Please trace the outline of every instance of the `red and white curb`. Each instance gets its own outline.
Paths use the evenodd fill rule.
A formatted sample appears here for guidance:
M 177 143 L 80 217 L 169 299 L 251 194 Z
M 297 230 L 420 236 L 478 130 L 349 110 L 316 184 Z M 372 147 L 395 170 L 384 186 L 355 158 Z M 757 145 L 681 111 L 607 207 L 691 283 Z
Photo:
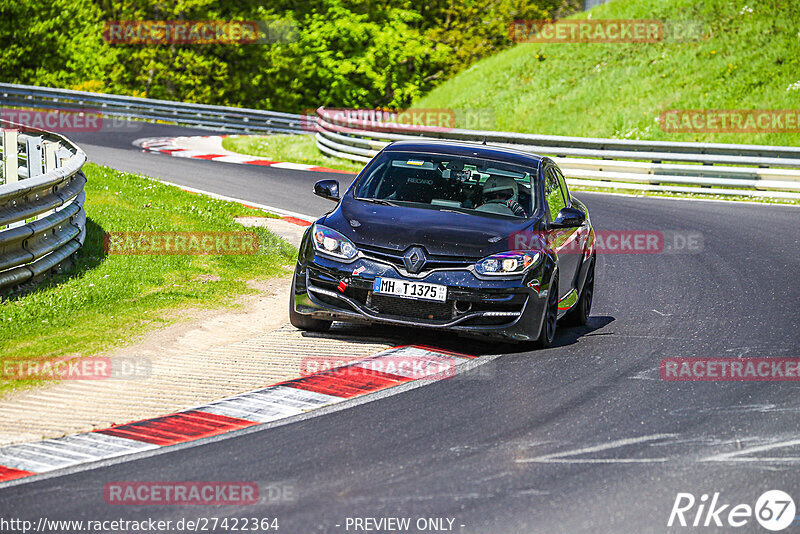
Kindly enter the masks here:
M 177 139 L 190 144 L 194 140 L 220 140 L 228 136 L 217 136 L 167 137 L 146 138 L 136 139 L 133 144 L 147 151 L 165 154 L 175 157 L 190 158 L 229 163 L 263 166 L 285 169 L 319 172 L 353 174 L 352 172 L 307 164 L 288 162 L 279 162 L 242 154 L 237 154 L 229 151 L 221 150 L 222 153 L 208 152 L 204 150 L 194 150 L 177 144 Z
M 310 411 L 419 380 L 435 380 L 451 377 L 467 368 L 474 368 L 475 357 L 434 348 L 412 345 L 393 348 L 343 366 L 279 383 L 268 387 L 215 401 L 207 404 L 157 418 L 134 422 L 92 432 L 36 442 L 3 446 L 0 450 L 0 485 L 19 479 L 90 463 L 194 441 L 303 414 Z

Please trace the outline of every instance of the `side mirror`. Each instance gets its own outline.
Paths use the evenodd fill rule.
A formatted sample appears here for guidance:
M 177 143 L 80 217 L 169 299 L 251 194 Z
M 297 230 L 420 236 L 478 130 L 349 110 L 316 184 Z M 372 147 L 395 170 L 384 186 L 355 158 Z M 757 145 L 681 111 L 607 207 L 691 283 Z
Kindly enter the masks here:
M 582 211 L 578 209 L 569 207 L 564 207 L 558 214 L 554 221 L 551 224 L 552 227 L 561 228 L 572 228 L 581 226 L 585 222 L 586 214 Z
M 320 180 L 314 186 L 314 194 L 323 198 L 337 202 L 339 201 L 339 184 L 337 180 Z

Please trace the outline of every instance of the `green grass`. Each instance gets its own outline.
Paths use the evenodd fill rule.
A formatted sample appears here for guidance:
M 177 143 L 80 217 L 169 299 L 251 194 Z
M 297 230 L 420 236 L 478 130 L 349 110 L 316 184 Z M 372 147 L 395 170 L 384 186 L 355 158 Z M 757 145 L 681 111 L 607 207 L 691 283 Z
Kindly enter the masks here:
M 792 0 L 769 0 L 753 2 L 722 0 L 615 0 L 573 18 L 614 19 L 658 19 L 669 22 L 699 23 L 704 37 L 693 41 L 665 40 L 659 43 L 613 44 L 579 43 L 522 43 L 475 64 L 412 104 L 417 108 L 448 108 L 465 112 L 488 109 L 495 115 L 492 130 L 573 136 L 782 145 L 800 145 L 800 133 L 665 133 L 654 120 L 663 111 L 673 109 L 800 109 L 800 75 L 800 3 Z M 746 4 L 752 8 L 752 13 L 743 9 Z
M 4 359 L 19 360 L 77 355 L 85 356 L 125 344 L 144 332 L 174 322 L 175 310 L 190 308 L 205 308 L 231 305 L 234 297 L 251 292 L 246 281 L 267 279 L 286 272 L 284 267 L 295 262 L 296 250 L 263 228 L 245 228 L 233 221 L 234 216 L 267 214 L 236 204 L 186 192 L 141 176 L 121 172 L 88 163 L 84 168 L 88 181 L 86 188 L 87 237 L 74 269 L 63 275 L 57 275 L 31 292 L 0 302 L 0 354 Z M 247 231 L 256 233 L 259 240 L 259 252 L 251 255 L 106 255 L 103 246 L 104 233 L 120 231 Z M 0 380 L 0 394 L 36 383 L 31 381 Z
M 234 152 L 262 157 L 272 160 L 315 165 L 357 173 L 363 168 L 363 164 L 339 158 L 328 157 L 317 150 L 313 135 L 271 135 L 269 136 L 229 136 L 223 140 L 223 147 Z

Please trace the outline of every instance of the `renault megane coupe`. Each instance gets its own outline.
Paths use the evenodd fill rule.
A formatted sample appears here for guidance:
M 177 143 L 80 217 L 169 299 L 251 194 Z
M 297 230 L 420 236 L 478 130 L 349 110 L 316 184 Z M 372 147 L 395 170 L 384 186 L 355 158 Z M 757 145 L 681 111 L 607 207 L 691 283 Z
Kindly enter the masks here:
M 291 324 L 300 329 L 322 331 L 334 321 L 389 324 L 450 331 L 471 336 L 486 336 L 511 341 L 532 341 L 541 348 L 552 345 L 558 323 L 586 324 L 594 291 L 595 237 L 585 205 L 570 195 L 562 173 L 552 159 L 488 145 L 425 140 L 394 142 L 372 159 L 342 195 L 336 180 L 322 180 L 315 185 L 314 193 L 338 203 L 334 210 L 310 225 L 301 242 L 289 306 Z

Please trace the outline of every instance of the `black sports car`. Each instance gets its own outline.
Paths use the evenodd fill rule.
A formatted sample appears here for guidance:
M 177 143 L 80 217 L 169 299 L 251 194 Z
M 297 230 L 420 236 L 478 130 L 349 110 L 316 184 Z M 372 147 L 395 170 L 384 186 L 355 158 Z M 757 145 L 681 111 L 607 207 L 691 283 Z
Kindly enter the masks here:
M 558 319 L 584 325 L 589 317 L 594 285 L 594 234 L 585 205 L 570 195 L 561 172 L 554 162 L 546 157 L 490 146 L 455 142 L 407 141 L 392 143 L 370 161 L 342 197 L 336 180 L 322 180 L 315 185 L 314 193 L 338 203 L 335 209 L 308 228 L 301 243 L 290 302 L 291 324 L 303 330 L 326 330 L 333 320 L 392 324 L 448 330 L 468 335 L 497 337 L 511 341 L 534 341 L 543 348 L 552 344 Z

